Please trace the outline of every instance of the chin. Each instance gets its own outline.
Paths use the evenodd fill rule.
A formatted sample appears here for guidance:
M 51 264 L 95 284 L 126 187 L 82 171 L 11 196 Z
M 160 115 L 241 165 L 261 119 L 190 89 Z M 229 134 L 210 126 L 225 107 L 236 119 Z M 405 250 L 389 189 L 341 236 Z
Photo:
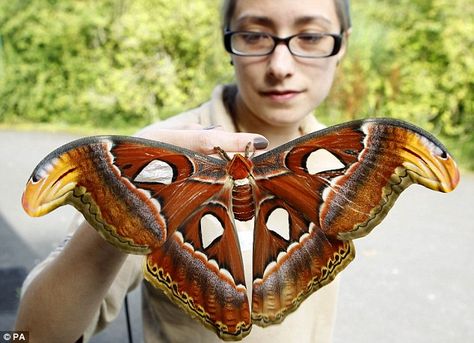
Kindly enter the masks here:
M 284 110 L 286 111 L 278 111 L 276 114 L 274 110 L 271 115 L 266 117 L 265 121 L 270 125 L 277 127 L 283 127 L 298 124 L 304 119 L 308 113 L 303 114 L 299 115 L 294 111 Z

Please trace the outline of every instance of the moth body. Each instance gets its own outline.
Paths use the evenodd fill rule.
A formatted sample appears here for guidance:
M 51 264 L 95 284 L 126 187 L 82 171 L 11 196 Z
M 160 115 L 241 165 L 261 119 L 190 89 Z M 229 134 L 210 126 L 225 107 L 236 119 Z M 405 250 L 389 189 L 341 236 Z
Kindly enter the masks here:
M 235 154 L 229 163 L 227 172 L 231 177 L 233 181 L 232 198 L 232 208 L 235 218 L 241 221 L 247 221 L 253 218 L 255 214 L 255 203 L 253 200 L 253 194 L 252 185 L 250 181 L 253 165 L 250 159 L 239 154 Z

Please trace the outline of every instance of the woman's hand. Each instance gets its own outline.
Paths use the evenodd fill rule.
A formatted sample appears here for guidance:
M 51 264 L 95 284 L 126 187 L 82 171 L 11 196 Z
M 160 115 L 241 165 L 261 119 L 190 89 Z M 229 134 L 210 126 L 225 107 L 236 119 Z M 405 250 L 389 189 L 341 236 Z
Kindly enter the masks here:
M 143 138 L 155 140 L 178 146 L 206 154 L 215 154 L 215 147 L 219 147 L 228 152 L 244 152 L 248 143 L 251 142 L 255 150 L 265 149 L 268 145 L 268 141 L 263 135 L 248 133 L 237 133 L 225 131 L 219 126 L 206 127 L 196 124 L 188 124 L 172 127 L 161 128 L 158 124 L 147 127 L 138 132 L 136 136 Z

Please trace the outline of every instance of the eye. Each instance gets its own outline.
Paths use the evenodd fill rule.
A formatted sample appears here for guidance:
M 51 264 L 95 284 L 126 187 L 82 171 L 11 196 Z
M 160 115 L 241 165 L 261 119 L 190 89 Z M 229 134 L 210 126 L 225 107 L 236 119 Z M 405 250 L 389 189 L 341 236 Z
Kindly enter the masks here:
M 269 39 L 270 39 L 269 35 L 265 33 L 259 32 L 242 32 L 244 33 L 240 33 L 240 38 L 244 40 L 246 44 L 256 44 L 261 43 Z
M 315 45 L 320 43 L 324 38 L 324 36 L 320 34 L 301 34 L 297 36 L 296 36 L 298 40 L 301 44 L 308 44 Z

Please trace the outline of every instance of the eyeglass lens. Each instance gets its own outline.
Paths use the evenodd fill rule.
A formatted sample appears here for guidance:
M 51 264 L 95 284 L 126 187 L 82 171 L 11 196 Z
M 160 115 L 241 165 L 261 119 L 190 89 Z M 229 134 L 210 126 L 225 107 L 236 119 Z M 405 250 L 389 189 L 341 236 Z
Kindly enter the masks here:
M 231 39 L 231 43 L 233 52 L 238 54 L 260 56 L 270 54 L 279 42 L 285 42 L 291 53 L 298 56 L 311 57 L 323 57 L 328 56 L 333 52 L 335 44 L 335 38 L 327 34 L 300 34 L 284 39 L 278 38 L 266 33 L 256 32 L 233 32 Z

